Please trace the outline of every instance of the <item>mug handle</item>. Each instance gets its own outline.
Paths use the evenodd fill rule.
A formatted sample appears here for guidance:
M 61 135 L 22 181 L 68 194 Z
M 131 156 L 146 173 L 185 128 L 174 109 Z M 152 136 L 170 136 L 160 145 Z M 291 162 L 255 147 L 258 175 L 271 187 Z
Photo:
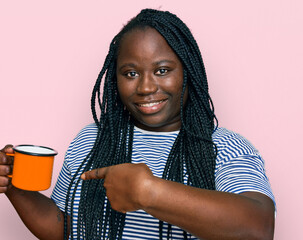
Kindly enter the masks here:
M 15 156 L 15 154 L 13 153 L 4 153 L 8 156 Z M 7 177 L 12 178 L 12 174 L 8 174 L 10 175 L 7 175 Z

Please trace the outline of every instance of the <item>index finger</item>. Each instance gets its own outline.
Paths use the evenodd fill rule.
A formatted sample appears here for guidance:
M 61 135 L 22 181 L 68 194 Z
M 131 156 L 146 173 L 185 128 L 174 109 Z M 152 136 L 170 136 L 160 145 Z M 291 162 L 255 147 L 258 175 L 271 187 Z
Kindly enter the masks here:
M 92 169 L 94 170 L 88 171 L 86 172 L 81 175 L 81 179 L 83 180 L 98 179 L 104 179 L 108 171 L 108 167 L 103 167 L 105 168 Z

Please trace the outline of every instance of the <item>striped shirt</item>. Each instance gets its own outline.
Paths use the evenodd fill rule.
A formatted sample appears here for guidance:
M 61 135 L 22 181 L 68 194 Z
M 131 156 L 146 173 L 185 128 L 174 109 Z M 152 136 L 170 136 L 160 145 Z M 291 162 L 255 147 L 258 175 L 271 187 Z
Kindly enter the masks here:
M 257 150 L 244 138 L 240 135 L 224 128 L 217 128 L 212 137 L 218 151 L 216 160 L 215 177 L 216 190 L 238 194 L 249 191 L 259 192 L 269 196 L 274 202 L 274 199 L 268 179 L 265 173 L 264 162 Z M 161 177 L 170 151 L 179 131 L 169 132 L 153 132 L 140 129 L 136 127 L 134 128 L 132 163 L 146 163 L 156 177 Z M 97 132 L 97 128 L 94 124 L 90 124 L 80 131 L 67 150 L 64 163 L 51 197 L 61 210 L 65 212 L 65 201 L 67 190 L 71 180 L 78 168 L 92 148 L 96 138 Z M 159 220 L 142 210 L 127 213 L 122 239 L 159 239 Z M 81 180 L 75 195 L 73 213 L 73 222 L 72 231 L 76 237 L 77 232 L 77 217 L 81 188 Z M 172 235 L 173 239 L 184 239 L 182 230 L 176 226 L 172 226 Z M 168 224 L 164 223 L 163 233 L 166 233 L 167 225 Z M 188 233 L 189 239 L 198 239 L 192 236 Z M 70 215 L 69 207 L 68 211 Z

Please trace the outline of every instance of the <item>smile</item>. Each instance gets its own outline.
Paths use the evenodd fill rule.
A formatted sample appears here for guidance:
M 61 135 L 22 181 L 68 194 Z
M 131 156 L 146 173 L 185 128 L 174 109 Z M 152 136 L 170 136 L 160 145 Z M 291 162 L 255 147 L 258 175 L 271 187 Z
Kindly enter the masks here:
M 151 107 L 159 104 L 165 101 L 166 100 L 162 100 L 160 101 L 147 103 L 143 103 L 137 104 L 138 106 L 143 107 Z
M 146 115 L 155 114 L 162 110 L 163 108 L 166 104 L 168 100 L 169 99 L 163 99 L 163 100 L 148 102 L 144 102 L 136 103 L 137 109 L 143 114 L 148 114 Z

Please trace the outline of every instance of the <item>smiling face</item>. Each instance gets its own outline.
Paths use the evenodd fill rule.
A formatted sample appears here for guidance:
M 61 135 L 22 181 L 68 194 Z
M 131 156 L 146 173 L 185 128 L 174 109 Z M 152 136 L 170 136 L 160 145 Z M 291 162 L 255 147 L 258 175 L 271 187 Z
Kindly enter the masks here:
M 164 39 L 155 29 L 148 27 L 144 29 L 135 29 L 125 34 L 121 41 L 118 53 L 117 62 L 117 84 L 121 100 L 133 117 L 136 126 L 146 130 L 167 132 L 177 130 L 181 128 L 180 107 L 183 79 L 183 69 L 182 64 L 177 56 Z M 187 98 L 187 90 L 184 96 L 184 103 Z

